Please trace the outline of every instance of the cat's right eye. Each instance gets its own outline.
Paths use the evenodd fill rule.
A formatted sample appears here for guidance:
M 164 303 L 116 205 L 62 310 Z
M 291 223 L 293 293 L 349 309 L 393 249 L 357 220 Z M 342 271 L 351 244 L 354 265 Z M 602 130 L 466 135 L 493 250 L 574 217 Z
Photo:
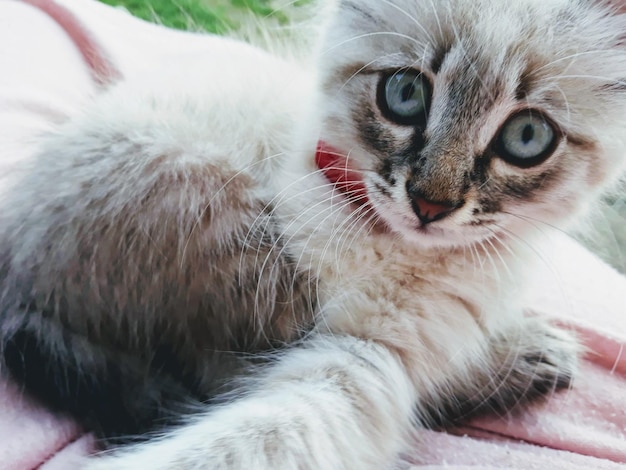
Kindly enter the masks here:
M 500 132 L 496 142 L 496 152 L 505 160 L 514 165 L 527 168 L 542 163 L 553 151 L 558 141 L 559 135 L 554 125 L 540 113 L 532 110 L 528 110 L 512 115 L 504 125 Z
M 425 125 L 430 104 L 431 94 L 431 87 L 429 81 L 418 71 L 411 69 L 397 71 L 383 77 L 379 90 L 379 106 L 385 117 L 396 123 L 404 125 Z

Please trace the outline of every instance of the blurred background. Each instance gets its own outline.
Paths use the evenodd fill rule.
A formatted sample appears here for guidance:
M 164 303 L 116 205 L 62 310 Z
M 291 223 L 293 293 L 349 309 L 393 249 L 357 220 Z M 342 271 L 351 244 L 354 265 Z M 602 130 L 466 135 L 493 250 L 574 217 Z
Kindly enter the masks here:
M 285 0 L 281 1 L 273 0 L 99 0 L 104 3 L 125 8 L 133 14 L 148 21 L 158 23 L 173 28 L 216 33 L 223 33 L 235 30 L 252 19 L 256 22 L 272 25 L 286 25 L 293 14 L 297 14 L 298 8 L 307 4 L 312 0 Z
M 313 0 L 130 0 L 99 0 L 105 3 L 126 9 L 134 15 L 149 21 L 173 28 L 222 34 L 246 28 L 246 33 L 250 33 L 250 25 L 256 25 L 271 32 L 286 27 L 293 18 L 301 18 L 306 15 L 305 6 Z M 606 198 L 600 205 L 592 211 L 593 217 L 579 232 L 572 235 L 617 269 L 626 274 L 626 184 L 612 196 Z

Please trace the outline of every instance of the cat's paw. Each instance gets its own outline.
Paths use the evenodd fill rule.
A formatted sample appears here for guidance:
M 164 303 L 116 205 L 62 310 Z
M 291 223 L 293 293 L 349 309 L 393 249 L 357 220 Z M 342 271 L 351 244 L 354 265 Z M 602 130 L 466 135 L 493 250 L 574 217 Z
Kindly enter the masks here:
M 571 387 L 578 368 L 578 362 L 582 347 L 575 336 L 570 332 L 538 319 L 531 319 L 531 324 L 527 329 L 527 334 L 535 335 L 535 339 L 530 341 L 522 358 L 522 364 L 526 365 L 527 370 L 521 365 L 521 372 L 531 377 L 531 393 L 538 396 L 549 394 L 557 390 Z
M 484 404 L 480 407 L 499 414 L 505 414 L 518 411 L 530 403 L 550 397 L 557 391 L 571 387 L 578 367 L 578 359 L 582 348 L 577 340 L 570 332 L 554 326 L 542 319 L 531 317 L 524 322 L 523 326 L 495 339 L 492 346 L 493 355 L 491 359 L 492 363 L 489 368 L 487 384 L 480 394 L 484 397 Z
M 487 354 L 480 363 L 466 373 L 470 381 L 464 381 L 457 385 L 455 393 L 443 398 L 432 408 L 426 407 L 424 420 L 429 426 L 440 427 L 455 426 L 477 416 L 494 415 L 505 416 L 518 413 L 525 409 L 532 403 L 547 399 L 560 390 L 571 387 L 578 367 L 578 359 L 582 348 L 574 336 L 565 330 L 558 328 L 539 318 L 531 317 L 504 334 L 492 337 L 487 348 Z

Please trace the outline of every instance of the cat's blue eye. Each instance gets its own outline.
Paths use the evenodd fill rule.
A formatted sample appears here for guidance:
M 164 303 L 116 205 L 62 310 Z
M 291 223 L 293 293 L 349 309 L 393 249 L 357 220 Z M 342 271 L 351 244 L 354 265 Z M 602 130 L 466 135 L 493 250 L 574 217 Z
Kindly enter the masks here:
M 498 138 L 496 150 L 502 158 L 511 163 L 520 166 L 527 167 L 539 164 L 543 161 L 553 152 L 557 138 L 557 133 L 551 123 L 539 113 L 532 111 L 525 111 L 512 116 L 505 124 L 501 130 Z
M 428 110 L 430 105 L 431 91 L 430 83 L 422 74 L 415 70 L 410 69 L 395 72 L 383 78 L 379 95 L 380 107 L 387 118 L 397 123 L 405 125 L 425 125 Z

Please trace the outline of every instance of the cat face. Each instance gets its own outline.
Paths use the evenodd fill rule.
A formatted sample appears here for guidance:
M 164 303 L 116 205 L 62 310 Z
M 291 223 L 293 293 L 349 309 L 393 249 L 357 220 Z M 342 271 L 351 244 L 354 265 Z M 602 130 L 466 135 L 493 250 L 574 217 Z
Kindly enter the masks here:
M 576 216 L 594 194 L 614 180 L 624 165 L 626 149 L 626 48 L 622 34 L 626 29 L 626 18 L 616 7 L 590 0 L 340 0 L 322 53 L 325 108 L 322 141 L 348 156 L 349 165 L 361 173 L 373 208 L 392 230 L 426 245 L 460 246 L 494 237 L 513 236 L 543 224 L 559 225 Z

